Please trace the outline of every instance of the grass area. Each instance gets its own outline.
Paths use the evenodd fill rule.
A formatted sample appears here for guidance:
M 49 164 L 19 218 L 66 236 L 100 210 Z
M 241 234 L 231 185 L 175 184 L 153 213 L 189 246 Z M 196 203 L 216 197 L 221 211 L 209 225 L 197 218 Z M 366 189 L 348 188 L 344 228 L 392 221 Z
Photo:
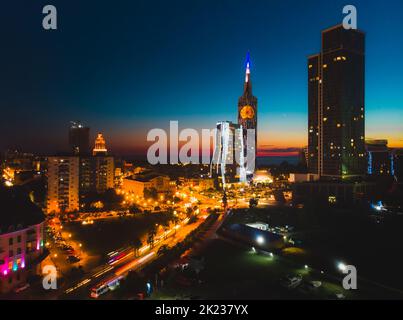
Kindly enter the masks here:
M 338 285 L 325 281 L 302 266 L 297 266 L 289 261 L 277 256 L 272 257 L 239 247 L 220 240 L 214 240 L 204 253 L 206 264 L 205 269 L 200 276 L 203 284 L 186 287 L 181 287 L 175 282 L 175 278 L 171 279 L 168 285 L 153 296 L 154 299 L 172 297 L 196 296 L 205 299 L 322 299 L 332 297 L 341 292 L 347 297 L 352 298 L 351 294 L 347 293 Z M 302 292 L 298 289 L 287 289 L 280 285 L 280 279 L 289 274 L 301 274 L 306 281 L 318 280 L 323 281 L 323 287 L 309 292 Z
M 295 231 L 291 236 L 294 240 L 298 240 L 304 252 L 285 252 L 285 256 L 299 263 L 307 263 L 319 269 L 323 269 L 332 272 L 337 272 L 337 264 L 341 261 L 345 263 L 354 265 L 357 269 L 359 278 L 368 280 L 362 282 L 368 296 L 379 298 L 387 297 L 402 299 L 403 295 L 403 277 L 399 277 L 403 264 L 403 257 L 398 254 L 403 248 L 403 243 L 399 237 L 403 223 L 403 217 L 389 216 L 382 224 L 378 225 L 371 222 L 366 211 L 358 208 L 348 210 L 331 209 L 333 208 L 322 209 L 307 207 L 303 209 L 280 207 L 249 210 L 236 210 L 233 215 L 228 219 L 226 223 L 243 223 L 259 221 L 265 222 L 272 226 L 290 225 L 295 227 Z
M 84 248 L 92 254 L 90 255 L 104 255 L 111 251 L 130 244 L 134 240 L 138 238 L 142 239 L 155 224 L 161 224 L 167 221 L 170 217 L 169 215 L 162 213 L 154 213 L 152 214 L 143 214 L 132 217 L 117 218 L 112 219 L 95 221 L 94 225 L 86 225 L 84 226 L 79 223 L 73 222 L 65 225 L 65 230 L 73 234 L 72 235 L 73 239 L 83 243 Z

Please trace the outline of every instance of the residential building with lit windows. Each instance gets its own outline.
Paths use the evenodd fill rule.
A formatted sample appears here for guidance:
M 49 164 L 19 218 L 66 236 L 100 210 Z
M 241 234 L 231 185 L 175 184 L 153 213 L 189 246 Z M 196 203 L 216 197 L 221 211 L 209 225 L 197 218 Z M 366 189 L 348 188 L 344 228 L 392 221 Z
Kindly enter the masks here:
M 342 25 L 338 25 L 322 32 L 322 44 L 321 53 L 308 57 L 308 173 L 316 174 L 322 179 L 343 179 L 366 175 L 365 148 L 365 34 L 358 30 L 345 30 Z
M 48 171 L 47 176 L 48 180 L 47 187 L 47 213 L 54 213 L 73 212 L 79 209 L 79 156 L 55 156 L 48 158 Z
M 96 138 L 92 156 L 90 155 L 84 156 L 80 156 L 79 173 L 79 189 L 80 197 L 90 192 L 102 193 L 109 189 L 114 188 L 115 182 L 115 166 L 114 157 L 109 155 L 103 135 L 99 133 Z
M 80 157 L 80 165 L 79 174 L 80 178 L 79 189 L 81 195 L 92 192 L 102 193 L 109 189 L 114 188 L 115 182 L 115 172 L 114 157 L 105 155 L 95 155 L 97 156 Z
M 0 200 L 2 207 L 2 212 L 0 215 L 0 294 L 8 293 L 20 285 L 25 284 L 31 275 L 41 274 L 41 264 L 47 254 L 44 245 L 44 233 L 45 235 L 44 225 L 45 217 L 41 209 L 32 202 L 27 195 L 22 193 L 14 188 L 4 190 L 0 189 Z

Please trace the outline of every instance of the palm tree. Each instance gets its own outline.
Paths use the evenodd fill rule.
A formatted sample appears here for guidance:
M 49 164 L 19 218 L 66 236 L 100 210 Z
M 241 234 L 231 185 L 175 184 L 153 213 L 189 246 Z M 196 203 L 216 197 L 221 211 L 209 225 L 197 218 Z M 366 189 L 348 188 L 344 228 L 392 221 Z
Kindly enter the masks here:
M 154 244 L 154 240 L 155 236 L 157 233 L 156 229 L 154 227 L 153 229 L 149 231 L 147 239 L 147 242 L 150 246 L 152 248 Z
M 134 253 L 136 258 L 138 256 L 138 252 L 139 250 L 142 246 L 142 241 L 138 238 L 137 238 L 133 241 Z

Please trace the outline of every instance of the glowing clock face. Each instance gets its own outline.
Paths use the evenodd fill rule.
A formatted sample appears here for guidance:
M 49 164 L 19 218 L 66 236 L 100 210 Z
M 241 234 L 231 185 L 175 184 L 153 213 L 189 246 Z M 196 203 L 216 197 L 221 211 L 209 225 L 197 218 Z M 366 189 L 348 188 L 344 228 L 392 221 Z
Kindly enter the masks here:
M 241 109 L 240 114 L 242 119 L 253 119 L 255 114 L 254 108 L 250 106 L 245 106 Z

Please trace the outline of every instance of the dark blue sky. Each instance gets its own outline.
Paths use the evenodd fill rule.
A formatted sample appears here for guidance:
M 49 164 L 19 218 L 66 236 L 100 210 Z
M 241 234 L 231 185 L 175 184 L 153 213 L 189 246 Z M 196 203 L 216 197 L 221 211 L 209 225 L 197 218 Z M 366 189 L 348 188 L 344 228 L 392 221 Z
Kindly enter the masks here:
M 167 127 L 169 120 L 180 120 L 180 127 L 211 128 L 219 120 L 236 120 L 237 100 L 242 91 L 245 54 L 250 50 L 252 61 L 252 78 L 254 93 L 259 98 L 259 144 L 261 148 L 302 147 L 306 142 L 307 104 L 306 57 L 319 51 L 321 30 L 342 22 L 342 7 L 347 4 L 354 4 L 358 10 L 358 27 L 367 33 L 366 63 L 366 77 L 367 137 L 389 139 L 392 146 L 403 146 L 403 0 L 323 1 L 316 0 L 248 1 L 232 0 L 152 1 L 148 0 L 82 1 L 28 1 L 14 0 L 2 5 L 1 21 L 2 45 L 1 51 L 0 102 L 2 113 L 0 125 L 0 150 L 10 145 L 19 146 L 31 151 L 52 152 L 65 148 L 67 141 L 67 128 L 70 120 L 80 120 L 91 127 L 93 136 L 98 131 L 103 131 L 109 145 L 117 153 L 128 153 L 144 145 L 148 128 Z M 54 4 L 58 10 L 58 31 L 46 31 L 42 29 L 42 9 L 45 4 Z

